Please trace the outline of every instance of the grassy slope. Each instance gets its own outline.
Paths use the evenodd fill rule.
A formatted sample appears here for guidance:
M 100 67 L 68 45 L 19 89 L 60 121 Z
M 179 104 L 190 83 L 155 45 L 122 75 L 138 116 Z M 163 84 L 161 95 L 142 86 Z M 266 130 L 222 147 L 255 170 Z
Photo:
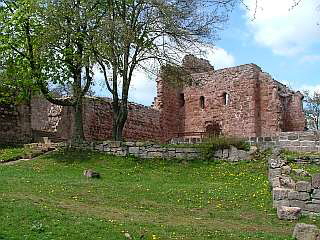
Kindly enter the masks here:
M 262 162 L 231 164 L 224 163 L 214 164 L 193 163 L 183 164 L 160 161 L 147 161 L 141 162 L 128 158 L 117 158 L 90 152 L 69 152 L 46 155 L 36 160 L 9 166 L 0 165 L 0 239 L 125 239 L 124 232 L 128 232 L 137 239 L 144 231 L 147 239 L 217 239 L 221 240 L 244 239 L 290 239 L 295 222 L 280 221 L 271 207 L 271 197 L 266 175 L 266 164 Z M 87 179 L 82 176 L 83 169 L 91 168 L 101 173 L 102 179 Z M 303 218 L 303 222 L 312 221 Z

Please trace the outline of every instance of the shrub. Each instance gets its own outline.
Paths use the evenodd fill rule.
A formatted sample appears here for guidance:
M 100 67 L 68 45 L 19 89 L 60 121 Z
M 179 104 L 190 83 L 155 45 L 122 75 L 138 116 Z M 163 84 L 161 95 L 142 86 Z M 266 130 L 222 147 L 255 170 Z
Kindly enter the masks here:
M 217 150 L 226 149 L 230 149 L 232 146 L 240 150 L 250 151 L 250 144 L 245 141 L 245 140 L 238 138 L 232 137 L 218 136 L 214 136 L 204 140 L 203 143 L 199 144 L 198 146 L 200 149 L 202 154 L 205 159 L 212 159 L 214 158 L 214 154 Z

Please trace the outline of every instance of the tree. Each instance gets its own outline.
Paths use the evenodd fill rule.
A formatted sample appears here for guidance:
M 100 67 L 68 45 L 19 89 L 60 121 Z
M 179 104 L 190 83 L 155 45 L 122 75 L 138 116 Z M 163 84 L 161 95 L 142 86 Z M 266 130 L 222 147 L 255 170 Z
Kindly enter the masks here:
M 304 94 L 304 106 L 306 118 L 307 120 L 308 128 L 316 130 L 319 130 L 320 126 L 320 92 L 316 92 L 316 91 L 312 93 L 311 95 L 309 91 L 305 91 Z
M 122 134 L 124 126 L 128 116 L 128 95 L 133 74 L 137 67 L 143 67 L 145 63 L 151 60 L 157 61 L 162 65 L 169 64 L 172 66 L 176 65 L 178 56 L 183 52 L 190 52 L 190 49 L 194 49 L 205 40 L 212 40 L 216 36 L 216 32 L 228 18 L 228 13 L 237 1 L 232 0 L 218 1 L 179 0 L 110 0 L 106 6 L 108 12 L 101 22 L 103 22 L 101 31 L 98 42 L 92 41 L 93 51 L 95 52 L 96 60 L 103 72 L 107 88 L 111 93 L 113 97 L 113 129 L 112 133 L 114 140 L 123 140 Z
M 1 30 L 0 47 L 3 52 L 13 52 L 16 56 L 12 59 L 12 64 L 17 71 L 17 77 L 38 86 L 46 99 L 55 104 L 73 107 L 75 119 L 72 140 L 84 140 L 82 112 L 83 98 L 87 92 L 93 80 L 92 71 L 94 63 L 88 46 L 89 40 L 93 40 L 99 25 L 99 20 L 105 13 L 102 6 L 106 4 L 106 1 L 98 0 L 91 1 L 77 0 L 73 1 L 67 0 L 0 0 L 0 21 Z M 49 84 L 55 84 L 70 85 L 72 90 L 70 96 L 63 98 L 55 98 L 49 89 Z M 3 71 L 8 73 L 10 69 L 9 61 L 5 61 Z

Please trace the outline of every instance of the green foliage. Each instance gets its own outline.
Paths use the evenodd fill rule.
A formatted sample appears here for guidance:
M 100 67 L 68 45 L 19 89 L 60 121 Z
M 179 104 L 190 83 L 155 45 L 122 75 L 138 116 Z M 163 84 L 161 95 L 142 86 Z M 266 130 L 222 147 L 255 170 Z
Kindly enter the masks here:
M 121 158 L 93 152 L 67 152 L 63 151 L 45 155 L 35 160 L 8 166 L 0 165 L 0 193 L 0 206 L 1 212 L 0 216 L 1 228 L 0 239 L 20 239 L 23 232 L 23 237 L 31 240 L 46 239 L 95 239 L 124 240 L 126 231 L 134 238 L 139 238 L 143 235 L 145 240 L 162 239 L 185 239 L 196 240 L 200 239 L 223 240 L 256 239 L 291 240 L 292 230 L 297 221 L 282 221 L 278 219 L 272 205 L 272 199 L 266 172 L 266 164 L 262 161 L 232 164 L 224 163 L 214 164 L 210 163 L 205 165 L 199 162 L 183 164 L 166 161 L 142 161 L 138 162 L 131 158 Z M 93 169 L 101 174 L 102 179 L 88 179 L 82 175 L 84 169 Z M 314 220 L 303 218 L 302 222 L 319 224 L 319 217 Z

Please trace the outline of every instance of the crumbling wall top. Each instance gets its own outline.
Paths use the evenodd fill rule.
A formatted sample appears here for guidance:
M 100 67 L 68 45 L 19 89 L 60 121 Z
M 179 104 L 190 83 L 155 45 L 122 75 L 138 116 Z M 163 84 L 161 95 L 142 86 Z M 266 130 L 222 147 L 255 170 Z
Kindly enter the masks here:
M 186 55 L 183 60 L 182 63 L 183 68 L 190 73 L 198 73 L 212 71 L 214 70 L 214 67 L 210 64 L 208 60 L 200 58 L 194 57 L 196 56 L 189 54 L 191 55 Z

